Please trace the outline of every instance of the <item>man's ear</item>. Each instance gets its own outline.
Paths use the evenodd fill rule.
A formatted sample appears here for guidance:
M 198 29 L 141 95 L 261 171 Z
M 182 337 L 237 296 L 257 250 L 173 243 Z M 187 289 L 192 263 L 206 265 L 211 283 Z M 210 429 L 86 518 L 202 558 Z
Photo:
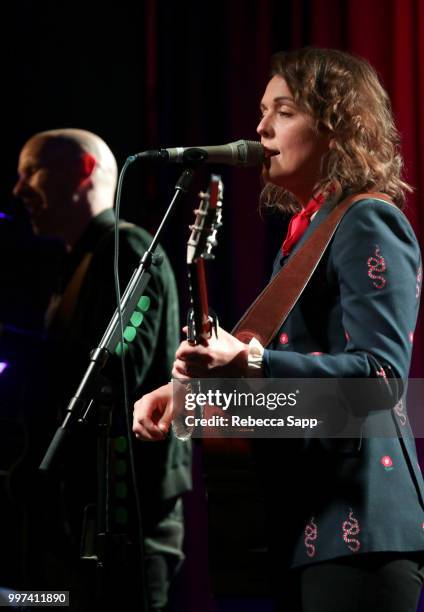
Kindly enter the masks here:
M 96 166 L 97 162 L 94 156 L 89 153 L 85 152 L 81 157 L 80 162 L 80 184 L 84 183 L 88 179 L 90 178 Z

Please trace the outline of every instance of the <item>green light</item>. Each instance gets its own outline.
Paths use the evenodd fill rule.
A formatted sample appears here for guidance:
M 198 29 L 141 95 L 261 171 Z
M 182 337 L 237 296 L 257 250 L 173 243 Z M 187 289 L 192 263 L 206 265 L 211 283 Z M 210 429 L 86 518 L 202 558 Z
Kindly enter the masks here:
M 143 312 L 145 312 L 149 309 L 150 305 L 150 298 L 147 296 L 143 296 L 145 295 L 141 296 L 137 304 L 137 308 Z
M 132 314 L 132 315 L 130 319 L 131 324 L 135 327 L 139 327 L 142 322 L 144 317 L 143 313 L 136 311 Z
M 115 350 L 116 355 L 119 357 L 121 357 L 122 353 L 122 347 L 121 342 L 119 342 Z M 124 353 L 125 355 L 128 351 L 128 346 L 124 341 Z
M 115 512 L 116 522 L 121 523 L 119 524 L 124 524 L 128 522 L 128 512 L 126 508 L 122 507 L 118 507 Z
M 123 436 L 119 436 L 114 439 L 114 447 L 117 452 L 119 452 L 124 453 L 127 449 L 127 439 Z
M 135 339 L 136 335 L 136 330 L 135 328 L 131 326 L 127 326 L 125 330 L 124 331 L 124 338 L 127 342 L 131 342 Z

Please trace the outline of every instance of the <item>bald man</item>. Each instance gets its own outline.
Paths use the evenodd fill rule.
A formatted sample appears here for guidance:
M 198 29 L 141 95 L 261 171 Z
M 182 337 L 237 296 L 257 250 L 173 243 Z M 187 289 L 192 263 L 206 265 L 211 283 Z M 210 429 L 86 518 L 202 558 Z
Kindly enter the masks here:
M 75 129 L 62 129 L 43 132 L 35 135 L 24 146 L 19 157 L 18 172 L 19 178 L 14 188 L 14 195 L 23 201 L 29 213 L 34 232 L 39 235 L 59 237 L 70 251 L 87 228 L 92 219 L 104 211 L 113 208 L 117 176 L 117 164 L 111 151 L 104 141 L 96 135 L 87 131 Z
M 117 166 L 114 156 L 104 141 L 95 134 L 80 129 L 59 129 L 36 134 L 24 146 L 19 157 L 18 178 L 13 194 L 24 202 L 35 234 L 58 238 L 64 243 L 67 253 L 58 281 L 56 293 L 46 314 L 46 323 L 50 346 L 45 386 L 52 418 L 56 413 L 61 417 L 88 364 L 89 351 L 97 346 L 115 308 L 113 269 L 113 230 L 115 219 L 113 208 L 117 176 Z M 190 488 L 190 447 L 170 437 L 160 446 L 136 442 L 137 487 L 140 492 L 145 555 L 150 610 L 166 610 L 171 577 L 183 558 L 182 549 L 183 526 L 182 521 L 181 494 Z M 51 513 L 38 512 L 46 517 L 44 568 L 47 584 L 67 589 L 67 575 L 80 610 L 93 605 L 93 587 L 81 571 L 78 556 L 88 559 L 97 553 L 91 542 L 95 534 L 96 474 L 96 430 L 90 426 L 72 436 L 62 472 L 63 497 Z M 126 363 L 130 406 L 136 398 L 169 379 L 174 355 L 179 338 L 178 299 L 174 276 L 163 250 L 163 263 L 152 268 L 152 276 L 146 291 L 151 303 L 135 339 L 130 345 Z M 104 594 L 109 602 L 130 605 L 134 595 L 128 586 L 138 573 L 137 519 L 127 453 L 128 443 L 122 399 L 121 369 L 118 358 L 112 355 L 104 372 L 112 386 L 116 399 L 113 413 L 111 455 L 111 490 L 108 509 L 112 531 L 123 544 L 115 550 L 112 559 L 120 556 L 121 576 L 115 566 L 113 580 L 106 580 Z M 120 226 L 120 278 L 124 287 L 152 238 L 142 229 L 129 224 Z

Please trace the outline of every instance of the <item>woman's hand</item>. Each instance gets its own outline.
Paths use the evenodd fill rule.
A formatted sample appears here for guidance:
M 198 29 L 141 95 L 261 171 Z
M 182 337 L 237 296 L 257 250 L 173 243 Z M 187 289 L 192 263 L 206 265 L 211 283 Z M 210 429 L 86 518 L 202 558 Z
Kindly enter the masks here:
M 173 416 L 173 390 L 172 383 L 167 384 L 145 395 L 135 403 L 133 417 L 133 431 L 136 437 L 149 441 L 160 440 L 165 438 L 171 424 Z
M 185 381 L 194 378 L 220 377 L 225 378 L 242 377 L 246 375 L 248 363 L 248 346 L 218 326 L 217 335 L 213 334 L 211 338 L 198 345 L 192 345 L 187 341 L 183 341 L 177 351 L 172 373 L 173 377 Z M 187 327 L 182 330 L 187 334 Z

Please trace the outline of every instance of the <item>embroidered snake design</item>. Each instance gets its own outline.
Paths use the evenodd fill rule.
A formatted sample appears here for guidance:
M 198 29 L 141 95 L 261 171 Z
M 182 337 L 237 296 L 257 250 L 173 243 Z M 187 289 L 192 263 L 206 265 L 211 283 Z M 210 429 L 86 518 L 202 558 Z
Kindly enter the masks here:
M 358 539 L 350 537 L 348 536 L 355 536 L 360 533 L 360 529 L 358 521 L 353 515 L 353 510 L 351 509 L 347 520 L 343 522 L 342 526 L 343 534 L 343 539 L 347 544 L 349 549 L 353 552 L 357 552 L 360 548 L 361 545 Z
M 311 542 L 314 542 L 317 538 L 317 532 L 318 532 L 316 523 L 314 521 L 314 517 L 312 517 L 309 523 L 306 525 L 304 533 L 304 541 L 306 548 L 307 555 L 312 558 L 315 554 L 316 550 L 315 545 Z
M 367 261 L 368 269 L 368 275 L 373 281 L 373 285 L 378 289 L 383 289 L 386 284 L 386 279 L 380 274 L 386 272 L 386 265 L 384 257 L 382 257 L 380 251 L 380 247 L 376 245 L 374 256 L 369 257 Z
M 394 406 L 394 410 L 399 418 L 400 424 L 405 427 L 407 420 L 406 414 L 404 412 L 403 400 L 402 399 Z
M 423 270 L 421 265 L 418 269 L 417 273 L 416 282 L 416 298 L 418 299 L 420 295 L 421 290 L 422 274 Z

